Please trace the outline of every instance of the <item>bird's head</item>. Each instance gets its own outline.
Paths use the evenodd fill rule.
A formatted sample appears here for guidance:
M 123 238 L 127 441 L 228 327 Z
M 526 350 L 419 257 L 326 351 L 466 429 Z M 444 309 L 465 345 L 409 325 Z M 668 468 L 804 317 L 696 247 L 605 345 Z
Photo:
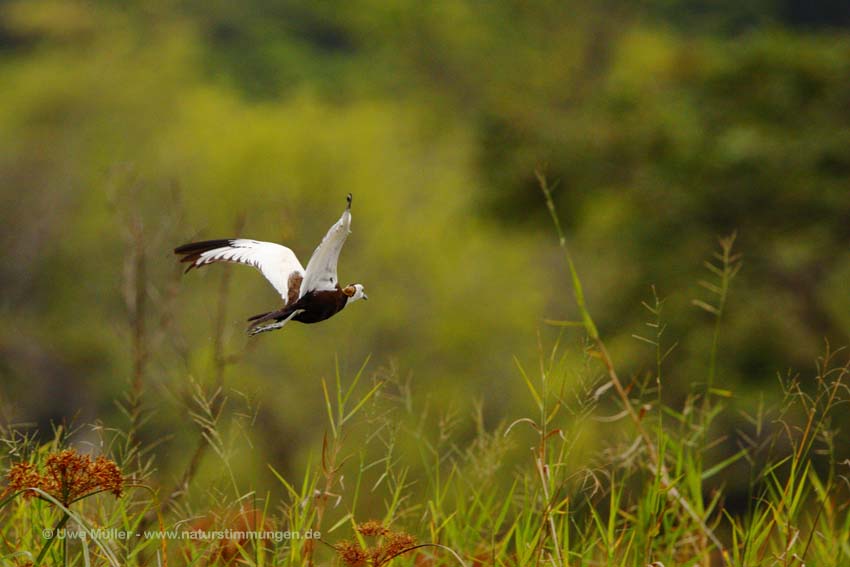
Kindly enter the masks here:
M 344 294 L 348 297 L 347 303 L 351 303 L 361 299 L 368 300 L 368 297 L 365 292 L 363 284 L 351 284 L 342 289 Z

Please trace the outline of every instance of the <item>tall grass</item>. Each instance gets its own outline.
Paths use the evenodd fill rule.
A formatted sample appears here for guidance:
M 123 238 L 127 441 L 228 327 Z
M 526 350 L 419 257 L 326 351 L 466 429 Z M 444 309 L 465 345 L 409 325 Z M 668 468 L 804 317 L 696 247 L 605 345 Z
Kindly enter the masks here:
M 550 344 L 539 335 L 537 361 L 515 360 L 517 380 L 524 382 L 528 395 L 500 425 L 487 427 L 480 405 L 460 403 L 460 411 L 434 415 L 393 368 L 372 370 L 368 359 L 349 377 L 337 367 L 331 380 L 319 377 L 316 389 L 327 414 L 324 440 L 300 475 L 292 477 L 268 465 L 280 488 L 259 495 L 234 472 L 236 432 L 224 422 L 238 419 L 250 436 L 252 418 L 228 408 L 226 367 L 239 362 L 226 356 L 221 339 L 215 342 L 212 380 L 205 385 L 193 381 L 187 401 L 187 423 L 199 430 L 199 440 L 175 489 L 167 489 L 143 455 L 156 455 L 156 448 L 134 447 L 145 424 L 139 409 L 144 390 L 146 333 L 131 334 L 136 363 L 130 390 L 129 432 L 97 425 L 72 431 L 59 427 L 51 440 L 42 444 L 23 427 L 3 425 L 2 472 L 23 461 L 37 468 L 64 447 L 111 456 L 125 475 L 126 489 L 119 498 L 98 492 L 66 506 L 47 491 L 8 487 L 0 497 L 0 562 L 4 565 L 329 565 L 670 566 L 838 566 L 850 564 L 850 502 L 845 445 L 833 418 L 850 399 L 847 356 L 827 345 L 810 379 L 787 375 L 777 382 L 783 400 L 773 408 L 762 403 L 740 412 L 744 423 L 733 442 L 715 435 L 711 424 L 731 413 L 716 360 L 723 347 L 722 322 L 741 262 L 731 237 L 721 239 L 718 254 L 705 265 L 711 277 L 700 284 L 710 295 L 693 303 L 716 320 L 704 378 L 677 407 L 667 403 L 663 394 L 667 363 L 677 343 L 666 332 L 664 301 L 652 287 L 645 332 L 633 336 L 652 350 L 656 366 L 643 380 L 623 380 L 592 315 L 547 182 L 542 173 L 538 178 L 555 227 L 579 316 L 577 321 L 546 321 L 560 332 Z M 95 528 L 116 528 L 135 534 L 151 528 L 207 531 L 226 528 L 301 534 L 290 539 L 208 541 L 146 538 L 65 540 L 58 546 L 41 533 L 60 524 L 93 537 Z M 730 470 L 747 471 L 747 495 L 734 506 L 719 478 Z M 224 481 L 213 489 L 201 485 L 196 473 L 202 459 L 215 459 Z M 221 281 L 218 322 L 226 308 L 227 280 Z M 134 286 L 147 285 L 136 263 Z M 461 431 L 465 423 L 474 428 L 472 436 Z M 182 496 L 191 490 L 197 496 L 191 502 Z

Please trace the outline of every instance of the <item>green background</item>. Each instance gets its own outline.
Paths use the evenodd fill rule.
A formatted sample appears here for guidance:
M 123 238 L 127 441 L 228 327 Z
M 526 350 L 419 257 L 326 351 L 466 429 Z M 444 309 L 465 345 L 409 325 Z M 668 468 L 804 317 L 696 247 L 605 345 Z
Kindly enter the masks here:
M 401 417 L 435 430 L 450 421 L 462 439 L 528 414 L 532 405 L 512 358 L 535 368 L 539 340 L 547 349 L 560 332 L 543 319 L 576 319 L 569 282 L 534 174 L 538 167 L 559 182 L 556 199 L 593 314 L 625 381 L 639 383 L 654 369 L 654 350 L 631 336 L 644 333 L 652 285 L 666 300 L 667 338 L 679 343 L 668 361 L 663 397 L 674 406 L 705 380 L 714 318 L 690 303 L 708 296 L 699 285 L 719 237 L 736 230 L 744 267 L 735 281 L 721 339 L 716 386 L 735 392 L 728 404 L 744 406 L 780 395 L 776 376 L 810 371 L 826 340 L 838 347 L 850 336 L 850 12 L 844 2 L 476 2 L 252 2 L 0 2 L 0 274 L 0 399 L 4 420 L 49 434 L 50 423 L 93 423 L 126 429 L 127 419 L 117 408 L 134 376 L 134 313 L 142 295 L 144 439 L 162 479 L 177 478 L 199 433 L 187 413 L 194 381 L 212 390 L 221 378 L 239 476 L 251 487 L 274 486 L 267 464 L 295 478 L 318 449 L 327 426 L 320 379 L 350 378 L 370 354 L 366 375 L 391 381 L 387 395 Z M 305 262 L 325 231 L 338 218 L 348 192 L 354 193 L 353 229 L 338 267 L 342 282 L 363 282 L 370 297 L 320 325 L 297 325 L 252 339 L 244 335 L 245 318 L 277 306 L 275 290 L 248 268 L 214 266 L 183 277 L 170 249 L 191 239 L 242 236 L 285 243 Z M 215 350 L 223 273 L 231 271 L 220 335 L 224 355 L 237 357 L 217 379 Z M 580 334 L 564 334 L 578 376 L 584 366 Z M 204 474 L 216 478 L 215 460 L 206 460 Z M 413 437 L 400 443 L 416 454 Z

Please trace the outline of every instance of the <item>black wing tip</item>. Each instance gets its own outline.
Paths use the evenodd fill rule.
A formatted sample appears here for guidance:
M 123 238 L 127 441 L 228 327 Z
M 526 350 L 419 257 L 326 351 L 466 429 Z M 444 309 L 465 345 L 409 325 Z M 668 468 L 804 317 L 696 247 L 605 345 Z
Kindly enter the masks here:
M 194 268 L 200 267 L 197 262 L 203 253 L 218 248 L 231 246 L 234 239 L 216 239 L 212 240 L 201 241 L 184 244 L 178 247 L 173 250 L 174 254 L 181 256 L 180 263 L 189 263 L 184 273 L 187 273 Z
M 352 193 L 348 193 L 347 196 L 347 209 L 351 209 L 352 199 L 353 198 Z
M 217 248 L 229 246 L 233 243 L 234 239 L 215 239 L 211 240 L 207 240 L 189 243 L 176 247 L 173 251 L 175 254 L 182 255 L 201 253 Z

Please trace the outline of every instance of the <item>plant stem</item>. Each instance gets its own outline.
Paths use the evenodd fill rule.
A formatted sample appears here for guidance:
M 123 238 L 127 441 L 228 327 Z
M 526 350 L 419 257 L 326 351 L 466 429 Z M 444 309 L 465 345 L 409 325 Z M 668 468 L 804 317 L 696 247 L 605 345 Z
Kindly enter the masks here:
M 51 546 L 57 538 L 60 529 L 62 529 L 69 519 L 70 517 L 67 513 L 63 513 L 63 516 L 53 529 L 51 537 L 49 538 L 37 557 L 33 565 L 36 567 L 40 566 Z
M 551 191 L 545 176 L 541 171 L 535 171 L 536 175 L 558 235 L 560 245 L 570 272 L 575 298 L 585 329 L 606 369 L 607 374 L 628 414 L 636 428 L 650 457 L 650 469 L 653 474 L 660 476 L 662 486 L 667 494 L 678 503 L 700 528 L 701 533 L 708 537 L 721 553 L 727 564 L 728 560 L 724 546 L 710 528 L 675 486 L 664 463 L 660 460 L 658 451 L 642 422 L 641 418 L 635 410 L 617 374 L 612 360 L 586 306 L 582 286 L 570 252 L 567 246 L 565 236 L 560 224 Z

